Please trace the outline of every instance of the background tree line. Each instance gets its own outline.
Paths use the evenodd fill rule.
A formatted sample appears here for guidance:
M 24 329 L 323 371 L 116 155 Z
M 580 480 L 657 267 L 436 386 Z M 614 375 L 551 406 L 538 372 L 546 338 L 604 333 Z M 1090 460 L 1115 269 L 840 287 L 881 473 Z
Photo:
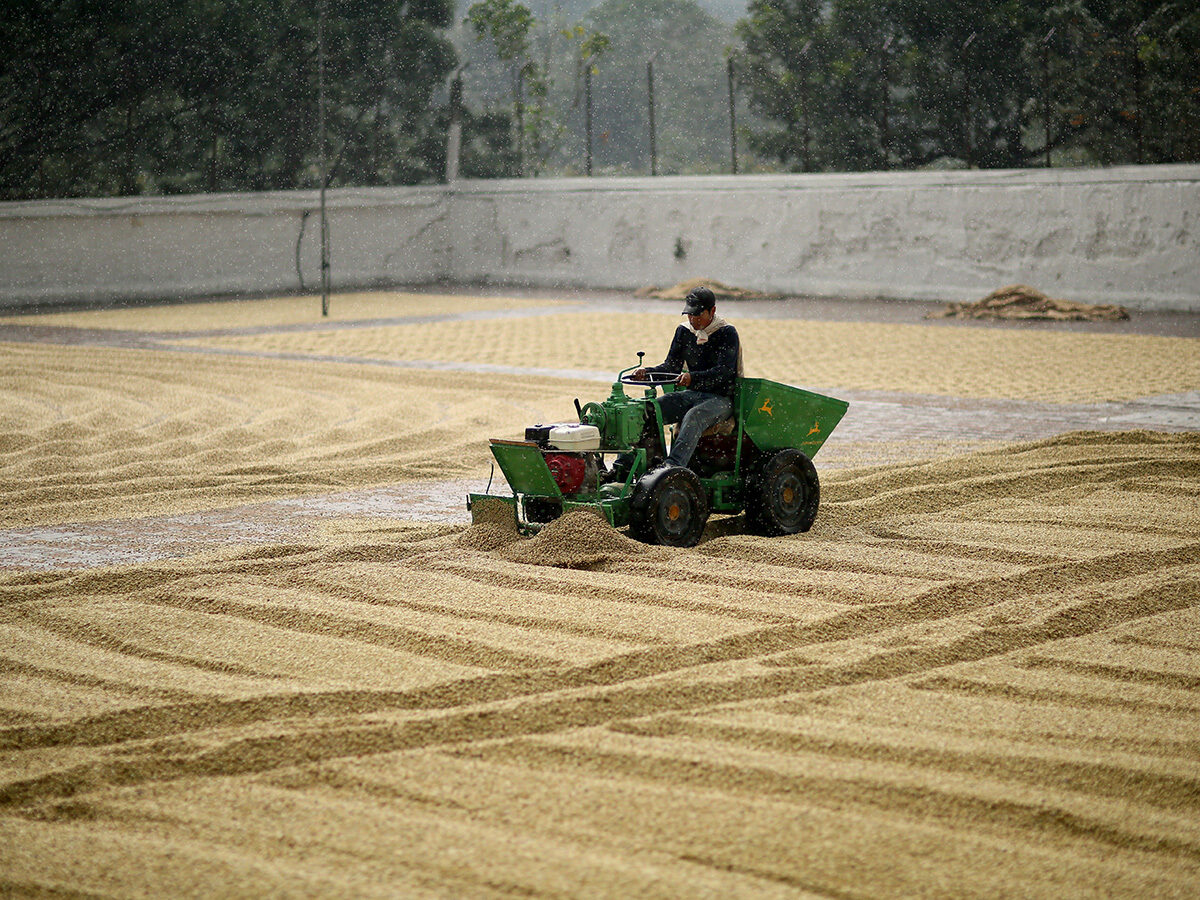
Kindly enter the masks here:
M 797 170 L 907 168 L 936 164 L 981 167 L 1019 167 L 1055 161 L 1065 164 L 1157 163 L 1200 160 L 1200 8 L 1195 3 L 1124 0 L 1065 0 L 1043 4 L 998 0 L 750 0 L 749 15 L 736 26 L 745 46 L 740 55 L 751 102 L 771 124 L 752 137 L 756 150 Z
M 729 162 L 727 60 L 735 64 L 742 171 L 1139 163 L 1200 160 L 1200 13 L 1194 3 L 1123 0 L 1060 0 L 1040 5 L 998 0 L 751 0 L 736 25 L 687 0 L 481 0 L 325 0 L 327 131 L 330 185 L 413 184 L 442 178 L 449 114 L 447 81 L 458 68 L 466 88 L 460 173 L 469 177 L 582 172 L 587 111 L 591 109 L 595 172 L 649 172 L 648 62 L 654 61 L 659 172 L 725 172 Z M 292 188 L 317 184 L 317 0 L 124 0 L 11 0 L 0 24 L 6 54 L 0 74 L 0 199 Z M 504 47 L 488 16 L 521 32 Z M 724 14 L 729 3 L 707 0 L 708 7 Z
M 297 188 L 317 184 L 317 0 L 122 0 L 10 0 L 0 21 L 0 43 L 6 50 L 0 77 L 0 192 L 6 198 Z M 443 113 L 430 100 L 456 62 L 456 52 L 444 33 L 452 19 L 452 0 L 330 0 L 325 27 L 328 143 L 332 183 L 367 185 L 413 183 L 438 178 Z
M 590 75 L 594 172 L 606 174 L 637 174 L 650 172 L 648 63 L 652 61 L 656 107 L 657 169 L 664 174 L 726 171 L 729 164 L 728 97 L 725 75 L 727 55 L 737 40 L 732 23 L 716 18 L 691 0 L 602 0 L 572 19 L 569 9 L 542 3 L 543 13 L 525 21 L 525 41 L 520 54 L 498 51 L 489 32 L 480 35 L 472 28 L 470 11 L 485 8 L 507 19 L 505 11 L 521 5 L 517 0 L 482 0 L 467 7 L 466 23 L 452 35 L 466 68 L 463 73 L 467 96 L 479 109 L 514 105 L 509 73 L 522 68 L 539 82 L 537 89 L 524 91 L 522 119 L 530 158 L 526 160 L 525 174 L 581 174 L 585 171 L 589 80 Z

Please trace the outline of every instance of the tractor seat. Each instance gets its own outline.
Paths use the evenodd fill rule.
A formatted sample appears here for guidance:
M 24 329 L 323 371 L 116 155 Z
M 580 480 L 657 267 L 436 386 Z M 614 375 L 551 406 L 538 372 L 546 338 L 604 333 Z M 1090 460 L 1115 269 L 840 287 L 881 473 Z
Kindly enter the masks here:
M 720 437 L 726 437 L 732 435 L 736 429 L 736 419 L 733 415 L 712 425 L 702 433 L 701 438 Z M 670 438 L 673 440 L 677 437 L 680 424 L 676 423 L 669 426 L 668 430 Z
M 701 437 L 722 436 L 732 435 L 736 428 L 735 417 L 731 416 L 718 422 L 704 431 Z

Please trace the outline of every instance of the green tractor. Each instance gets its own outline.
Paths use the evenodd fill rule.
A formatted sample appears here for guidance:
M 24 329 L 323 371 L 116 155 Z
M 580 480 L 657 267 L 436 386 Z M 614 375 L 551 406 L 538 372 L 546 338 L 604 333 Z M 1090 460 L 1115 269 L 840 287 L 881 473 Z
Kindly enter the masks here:
M 710 513 L 745 514 L 747 531 L 766 536 L 808 531 L 819 506 L 819 481 L 812 459 L 849 408 L 846 402 L 764 379 L 739 377 L 733 399 L 734 416 L 705 432 L 688 468 L 655 466 L 666 441 L 657 391 L 676 391 L 675 376 L 649 372 L 645 381 L 629 376 L 641 366 L 642 352 L 638 364 L 620 372 L 606 400 L 576 406 L 579 422 L 527 427 L 524 441 L 491 439 L 491 452 L 510 486 L 512 495 L 486 493 L 467 495 L 473 521 L 488 520 L 497 513 L 513 516 L 521 533 L 532 534 L 562 514 L 578 509 L 594 509 L 616 528 L 628 526 L 631 536 L 648 543 L 690 547 L 698 542 Z M 622 479 L 606 465 L 605 456 L 619 454 L 629 473 Z M 629 396 L 625 384 L 643 389 L 643 397 Z

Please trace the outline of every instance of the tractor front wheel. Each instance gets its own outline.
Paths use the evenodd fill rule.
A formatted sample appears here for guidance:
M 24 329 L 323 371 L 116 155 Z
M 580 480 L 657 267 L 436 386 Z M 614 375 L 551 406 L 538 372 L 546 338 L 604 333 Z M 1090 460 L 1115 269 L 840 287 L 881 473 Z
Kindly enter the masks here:
M 767 456 L 759 465 L 748 480 L 746 487 L 746 520 L 748 530 L 756 534 L 774 536 L 808 531 L 816 517 L 819 504 L 819 480 L 813 463 L 803 452 L 795 449 L 784 449 Z
M 689 547 L 698 543 L 709 513 L 706 494 L 697 475 L 689 469 L 671 466 L 653 470 L 638 481 L 630 501 L 630 534 L 642 542 L 684 547 Z

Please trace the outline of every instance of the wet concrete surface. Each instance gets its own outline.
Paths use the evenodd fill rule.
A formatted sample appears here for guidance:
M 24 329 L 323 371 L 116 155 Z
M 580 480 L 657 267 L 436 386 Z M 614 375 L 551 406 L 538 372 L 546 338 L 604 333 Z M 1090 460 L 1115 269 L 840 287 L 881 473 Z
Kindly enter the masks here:
M 720 300 L 723 312 L 743 317 L 914 324 L 942 327 L 980 327 L 1026 330 L 1048 330 L 1087 333 L 1138 334 L 1200 338 L 1200 312 L 1131 309 L 1128 321 L 976 320 L 929 318 L 947 305 L 942 302 L 911 299 L 785 296 L 764 299 Z M 490 284 L 423 284 L 393 288 L 407 293 L 454 294 L 568 301 L 582 305 L 574 311 L 591 311 L 598 308 L 669 313 L 682 309 L 679 301 L 638 298 L 628 291 L 602 290 L 567 286 L 548 288 Z M 511 310 L 474 310 L 458 313 L 344 322 L 330 321 L 249 329 L 224 329 L 155 335 L 157 339 L 302 331 L 338 330 L 394 324 L 515 317 L 572 311 L 571 305 Z M 52 306 L 26 306 L 5 311 L 5 315 L 17 318 L 47 313 L 99 309 L 118 309 L 200 302 L 248 302 L 256 298 L 241 296 L 147 301 L 56 304 Z M 0 340 L 18 339 L 5 336 L 20 325 L 0 323 Z M 40 331 L 44 326 L 28 326 Z
M 38 570 L 115 565 L 194 554 L 242 544 L 311 542 L 324 522 L 343 517 L 375 518 L 413 522 L 467 523 L 466 494 L 485 490 L 487 478 L 406 482 L 332 494 L 283 500 L 177 515 L 0 530 L 0 569 Z M 1120 403 L 1058 405 L 880 392 L 858 392 L 828 388 L 829 392 L 850 401 L 853 412 L 838 427 L 837 440 L 830 441 L 816 458 L 818 469 L 825 472 L 855 466 L 905 463 L 1009 442 L 1038 440 L 1077 430 L 1200 431 L 1200 391 Z M 498 471 L 492 489 L 505 487 Z
M 466 493 L 482 490 L 486 483 L 475 480 L 409 482 L 331 494 L 265 502 L 182 514 L 0 530 L 0 569 L 45 570 L 67 567 L 92 567 L 127 564 L 195 554 L 239 545 L 275 543 L 303 543 L 311 541 L 324 523 L 349 517 L 401 520 L 408 522 L 466 522 L 469 517 L 466 507 Z
M 306 542 L 330 519 L 354 517 L 423 522 L 468 522 L 465 494 L 483 489 L 487 479 L 408 482 L 320 496 L 298 498 L 170 516 L 0 530 L 0 569 L 40 570 L 115 565 L 187 555 L 242 544 Z M 813 388 L 851 401 L 853 413 L 838 426 L 838 440 L 829 442 L 817 460 L 819 469 L 919 460 L 946 453 L 948 448 L 968 449 L 1006 442 L 1044 439 L 1075 430 L 1117 430 L 1200 431 L 1200 391 L 1108 403 L 1062 404 L 960 398 L 884 391 L 851 391 L 831 385 Z M 179 338 L 372 327 L 420 322 L 471 320 L 594 310 L 597 304 L 612 309 L 677 312 L 679 301 L 641 300 L 617 292 L 536 290 L 474 286 L 471 294 L 539 297 L 582 301 L 579 306 L 555 306 L 344 322 L 323 322 L 267 328 L 210 330 L 203 332 L 143 332 L 51 326 L 19 321 L 0 324 L 0 342 L 101 346 L 174 352 L 316 360 L 329 363 L 563 377 L 608 382 L 613 374 L 588 370 L 476 365 L 428 360 L 402 361 L 173 346 Z M 906 323 L 940 327 L 978 326 L 1102 333 L 1149 334 L 1200 339 L 1200 314 L 1135 312 L 1128 322 L 981 322 L 924 318 L 943 305 L 915 301 L 790 298 L 782 300 L 725 301 L 736 305 L 738 317 Z M 428 289 L 446 293 L 446 285 Z
M 942 302 L 911 299 L 786 296 L 777 298 L 718 301 L 724 315 L 753 318 L 913 324 L 941 327 L 980 327 L 1025 330 L 1046 330 L 1085 333 L 1138 334 L 1200 338 L 1200 314 L 1192 312 L 1129 309 L 1130 319 L 1121 321 L 977 320 L 929 318 L 948 305 Z M 605 307 L 671 314 L 683 308 L 680 301 L 636 298 L 629 292 L 573 288 L 526 288 L 497 285 L 423 285 L 412 290 L 443 294 L 453 292 L 484 296 L 508 296 L 568 300 L 590 304 L 589 308 Z

